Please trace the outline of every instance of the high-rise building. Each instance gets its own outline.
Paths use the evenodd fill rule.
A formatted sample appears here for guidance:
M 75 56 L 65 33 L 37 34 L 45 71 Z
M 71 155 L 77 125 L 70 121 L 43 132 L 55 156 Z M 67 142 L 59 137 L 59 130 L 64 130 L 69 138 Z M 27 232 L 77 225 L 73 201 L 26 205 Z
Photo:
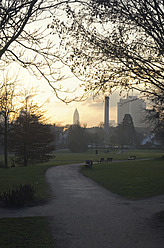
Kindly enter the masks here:
M 105 99 L 105 108 L 104 123 L 104 129 L 106 134 L 110 133 L 109 132 L 109 97 L 106 96 Z
M 132 116 L 133 122 L 135 127 L 141 127 L 141 128 L 146 126 L 146 102 L 145 104 L 144 100 L 137 98 L 137 96 L 130 96 L 125 99 L 120 99 L 120 100 L 117 104 L 117 123 L 119 124 L 122 122 L 125 115 L 125 114 L 129 114 Z
M 74 125 L 78 125 L 79 123 L 79 114 L 77 109 L 76 107 L 73 117 L 73 123 Z

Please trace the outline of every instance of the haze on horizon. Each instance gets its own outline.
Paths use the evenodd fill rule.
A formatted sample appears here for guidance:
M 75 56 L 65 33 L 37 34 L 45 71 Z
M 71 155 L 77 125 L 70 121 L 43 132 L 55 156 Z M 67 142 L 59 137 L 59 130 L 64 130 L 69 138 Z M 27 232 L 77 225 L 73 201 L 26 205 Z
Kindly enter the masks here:
M 99 96 L 99 98 L 94 99 L 93 96 L 88 97 L 85 101 L 73 101 L 67 104 L 57 98 L 54 93 L 52 88 L 49 86 L 47 82 L 42 79 L 38 80 L 33 76 L 30 75 L 25 69 L 16 67 L 11 65 L 9 72 L 9 76 L 11 77 L 15 74 L 15 70 L 18 71 L 18 83 L 20 83 L 20 86 L 26 89 L 26 88 L 30 90 L 32 88 L 36 89 L 36 96 L 32 99 L 40 106 L 44 106 L 42 107 L 45 111 L 45 115 L 49 123 L 63 126 L 69 124 L 73 124 L 73 115 L 76 108 L 77 108 L 79 113 L 80 119 L 80 124 L 82 125 L 86 124 L 88 128 L 89 127 L 98 126 L 104 122 L 104 100 L 105 96 Z M 66 88 L 64 89 L 70 90 L 71 94 L 65 92 L 65 96 L 72 98 L 76 96 L 81 96 L 83 93 L 83 91 L 80 86 L 79 86 L 81 82 L 76 78 L 70 75 L 66 68 L 65 72 L 67 76 L 68 74 L 68 79 L 67 79 L 59 83 Z M 110 100 L 109 103 L 109 120 L 114 120 L 117 124 L 117 103 L 120 99 L 128 95 L 125 91 L 120 97 L 119 91 L 115 91 L 113 94 L 109 95 Z
M 45 108 L 47 111 L 47 116 L 53 121 L 53 119 L 55 123 L 59 123 L 61 125 L 72 124 L 73 122 L 73 115 L 76 107 L 79 113 L 80 123 L 82 125 L 87 123 L 87 127 L 97 126 L 101 123 L 104 122 L 104 100 L 98 101 L 99 102 L 94 101 L 92 97 L 83 102 L 73 102 L 66 105 L 66 104 L 52 97 L 51 96 L 51 100 L 47 103 L 45 104 Z M 110 96 L 110 102 L 109 119 L 111 120 L 115 120 L 116 123 L 117 121 L 117 105 L 118 97 L 117 95 Z
M 87 127 L 97 126 L 104 121 L 104 96 L 100 96 L 99 99 L 95 99 L 91 96 L 84 101 L 73 101 L 67 104 L 58 99 L 55 95 L 52 88 L 48 84 L 48 83 L 43 80 L 38 80 L 33 76 L 32 76 L 24 69 L 13 66 L 11 66 L 9 72 L 9 77 L 11 77 L 15 74 L 15 70 L 18 71 L 18 82 L 22 88 L 29 89 L 33 88 L 36 89 L 36 95 L 33 99 L 39 106 L 43 106 L 43 108 L 46 112 L 45 114 L 49 123 L 60 125 L 65 125 L 73 123 L 73 115 L 76 108 L 77 108 L 80 116 L 80 125 L 87 124 Z M 78 95 L 82 95 L 83 93 L 82 89 L 79 87 L 80 81 L 74 77 L 71 77 L 66 69 L 67 76 L 68 74 L 68 79 L 59 83 L 67 89 L 73 90 L 76 89 L 71 95 L 69 93 L 65 93 L 65 96 L 71 97 Z M 109 120 L 114 120 L 117 124 L 117 103 L 120 97 L 118 92 L 114 92 L 110 97 L 109 95 L 110 99 Z

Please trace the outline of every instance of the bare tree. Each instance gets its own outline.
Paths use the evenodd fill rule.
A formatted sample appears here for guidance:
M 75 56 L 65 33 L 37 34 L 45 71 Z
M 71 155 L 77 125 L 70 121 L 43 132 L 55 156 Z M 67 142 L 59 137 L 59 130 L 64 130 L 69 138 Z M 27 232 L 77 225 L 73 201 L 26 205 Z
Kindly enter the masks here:
M 84 85 L 87 93 L 89 91 L 94 94 L 109 93 L 118 88 L 122 91 L 123 89 L 130 90 L 139 90 L 143 95 L 155 98 L 159 102 L 164 102 L 164 22 L 164 0 L 108 0 L 90 0 L 81 7 L 74 9 L 71 8 L 67 9 L 67 18 L 65 22 L 55 18 L 53 23 L 61 38 L 61 49 L 63 49 L 62 55 L 66 62 L 70 67 L 73 73 L 78 77 L 86 82 Z
M 33 74 L 38 77 L 43 77 L 53 87 L 57 97 L 59 88 L 54 83 L 63 79 L 60 68 L 60 61 L 70 66 L 72 72 L 79 78 L 85 81 L 84 85 L 86 92 L 94 92 L 94 94 L 98 94 L 106 92 L 110 93 L 117 88 L 129 90 L 137 89 L 146 95 L 156 97 L 159 101 L 163 101 L 164 80 L 164 60 L 163 56 L 164 38 L 164 30 L 163 26 L 164 18 L 163 0 L 129 0 L 88 0 L 90 1 L 62 0 L 0 0 L 0 27 L 1 31 L 0 40 L 0 68 L 7 64 L 16 61 L 26 68 Z M 54 66 L 58 64 L 58 69 Z M 63 13 L 66 13 L 63 19 Z
M 15 113 L 15 109 L 16 107 L 14 103 L 14 98 L 16 97 L 15 92 L 15 88 L 16 78 L 15 80 L 11 80 L 7 75 L 5 78 L 4 76 L 4 80 L 1 86 L 0 93 L 0 117 L 1 135 L 3 136 L 4 154 L 4 161 L 6 169 L 8 166 L 8 136 L 10 129 L 9 124 L 10 126 L 11 116 Z
M 55 0 L 1 0 L 0 3 L 0 69 L 13 62 L 18 62 L 22 66 L 30 71 L 34 75 L 38 78 L 44 78 L 54 90 L 55 94 L 59 97 L 58 90 L 62 90 L 54 84 L 54 83 L 64 79 L 64 75 L 61 74 L 61 66 L 59 54 L 56 50 L 57 40 L 51 33 L 50 24 L 53 17 L 61 13 L 59 7 L 63 4 L 64 9 L 69 1 Z M 77 2 L 73 0 L 72 3 Z

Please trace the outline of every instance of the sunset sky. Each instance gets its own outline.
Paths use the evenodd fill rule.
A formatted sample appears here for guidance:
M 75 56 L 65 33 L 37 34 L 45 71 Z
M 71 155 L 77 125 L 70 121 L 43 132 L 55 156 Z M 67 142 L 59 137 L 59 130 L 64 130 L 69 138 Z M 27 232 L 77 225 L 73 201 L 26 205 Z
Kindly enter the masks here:
M 98 100 L 93 100 L 93 97 L 89 97 L 86 101 L 78 102 L 73 102 L 66 104 L 58 99 L 55 95 L 52 89 L 44 79 L 37 80 L 34 76 L 31 76 L 27 71 L 21 67 L 14 63 L 10 64 L 9 68 L 6 70 L 11 78 L 14 78 L 15 75 L 18 74 L 18 80 L 21 85 L 20 88 L 23 92 L 23 87 L 29 89 L 33 87 L 37 89 L 37 97 L 32 97 L 34 101 L 43 106 L 46 111 L 46 115 L 48 119 L 48 121 L 52 123 L 56 123 L 61 125 L 72 124 L 73 122 L 73 115 L 76 108 L 78 109 L 81 124 L 87 124 L 87 127 L 98 126 L 102 122 L 104 122 L 104 97 Z M 68 68 L 64 67 L 62 70 L 63 74 L 69 77 L 69 78 L 61 83 L 65 90 L 71 90 L 77 89 L 70 97 L 68 94 L 68 97 L 72 98 L 76 96 L 81 96 L 83 93 L 82 89 L 79 87 L 80 81 L 76 78 L 72 76 Z M 117 121 L 117 103 L 119 99 L 118 93 L 114 93 L 110 98 L 110 108 L 109 119 Z M 63 97 L 67 96 L 63 94 Z M 59 82 L 58 86 L 61 84 Z M 54 36 L 51 37 L 54 39 Z M 57 40 L 54 41 L 57 43 Z
M 52 123 L 56 123 L 61 125 L 72 124 L 73 122 L 73 115 L 76 108 L 78 109 L 81 124 L 87 124 L 87 127 L 98 126 L 102 122 L 104 122 L 104 96 L 97 100 L 94 100 L 93 97 L 89 97 L 86 101 L 78 102 L 73 102 L 66 104 L 57 98 L 54 93 L 52 89 L 44 79 L 37 80 L 34 76 L 32 76 L 28 73 L 26 69 L 21 68 L 17 65 L 13 64 L 15 65 L 11 65 L 8 71 L 11 78 L 18 72 L 18 79 L 21 85 L 25 88 L 29 89 L 33 87 L 37 89 L 37 96 L 33 97 L 33 100 L 37 102 L 39 105 L 43 105 L 43 107 L 46 111 L 46 115 L 48 119 L 48 121 Z M 62 74 L 68 76 L 69 78 L 60 84 L 64 87 L 65 90 L 74 90 L 76 87 L 76 91 L 69 97 L 73 97 L 82 95 L 83 93 L 82 89 L 79 86 L 80 83 L 78 79 L 72 76 L 67 66 L 62 69 Z M 109 120 L 114 120 L 117 124 L 117 103 L 120 99 L 119 92 L 115 92 L 110 96 L 109 107 Z M 45 19 L 44 23 L 38 22 L 35 24 L 37 28 L 41 26 L 46 27 L 50 20 Z M 57 35 L 50 35 L 51 33 L 49 35 L 53 42 L 55 46 L 58 46 L 58 42 Z M 59 62 L 53 64 L 59 68 L 60 66 Z M 30 53 L 26 55 L 30 55 L 33 56 L 33 53 Z M 121 98 L 126 95 L 126 94 L 121 96 Z M 50 32 L 47 28 L 48 34 Z M 60 83 L 57 83 L 59 87 Z M 64 98 L 66 95 L 63 94 Z M 31 27 L 34 29 L 34 26 Z
M 55 95 L 52 88 L 48 84 L 47 82 L 42 79 L 38 80 L 33 76 L 28 73 L 26 69 L 11 66 L 9 72 L 9 76 L 15 75 L 17 70 L 19 83 L 21 84 L 20 88 L 23 91 L 24 88 L 30 89 L 33 87 L 37 92 L 36 96 L 32 97 L 34 102 L 37 102 L 39 106 L 43 105 L 43 109 L 46 110 L 46 116 L 49 122 L 53 124 L 55 123 L 60 125 L 73 124 L 73 115 L 76 108 L 78 109 L 80 120 L 81 125 L 87 124 L 87 127 L 98 126 L 102 122 L 104 122 L 104 96 L 97 100 L 94 100 L 93 97 L 89 97 L 86 101 L 76 102 L 72 102 L 67 104 L 58 99 Z M 119 92 L 115 92 L 110 96 L 109 107 L 109 119 L 114 120 L 117 124 L 117 103 L 119 99 L 124 97 L 126 94 L 119 96 Z M 60 84 L 65 88 L 63 89 L 68 89 L 72 90 L 76 88 L 77 89 L 72 95 L 68 95 L 68 97 L 73 97 L 78 95 L 80 96 L 83 92 L 79 86 L 80 82 L 74 77 L 70 77 L 61 83 Z M 66 94 L 62 96 L 67 96 Z
M 93 97 L 89 97 L 86 101 L 78 102 L 72 102 L 67 104 L 58 99 L 55 95 L 52 89 L 48 84 L 48 83 L 41 79 L 41 80 L 37 81 L 35 77 L 30 76 L 26 70 L 21 68 L 19 72 L 19 77 L 18 75 L 19 80 L 23 86 L 29 89 L 33 87 L 37 89 L 37 96 L 33 99 L 41 105 L 43 104 L 43 107 L 46 111 L 46 115 L 51 123 L 58 123 L 61 125 L 72 124 L 73 120 L 73 115 L 76 108 L 78 109 L 81 124 L 87 124 L 87 127 L 96 126 L 100 124 L 100 123 L 104 121 L 104 100 L 103 102 L 104 97 L 98 100 L 93 100 Z M 77 79 L 72 77 L 61 83 L 64 85 L 65 89 L 69 89 L 71 90 L 77 88 L 77 90 L 70 96 L 67 97 L 75 96 L 80 95 L 84 92 L 78 88 L 79 82 Z M 118 93 L 114 93 L 114 94 L 110 96 L 110 110 L 109 119 L 117 121 L 117 103 L 120 97 Z M 11 76 L 15 72 L 13 68 L 10 71 Z
M 43 106 L 47 109 L 47 114 L 53 122 L 54 119 L 54 122 L 58 122 L 62 125 L 67 124 L 72 124 L 73 120 L 73 115 L 76 108 L 78 109 L 80 119 L 80 123 L 83 124 L 87 124 L 87 127 L 96 126 L 100 124 L 100 123 L 104 121 L 104 101 L 102 100 L 98 102 L 95 102 L 91 97 L 87 100 L 83 102 L 74 102 L 70 103 L 67 105 L 64 103 L 56 99 L 55 96 L 51 96 L 51 100 Z M 117 115 L 117 111 L 116 106 L 118 97 L 116 94 L 110 97 L 110 112 L 109 116 L 110 120 L 115 120 L 116 122 Z

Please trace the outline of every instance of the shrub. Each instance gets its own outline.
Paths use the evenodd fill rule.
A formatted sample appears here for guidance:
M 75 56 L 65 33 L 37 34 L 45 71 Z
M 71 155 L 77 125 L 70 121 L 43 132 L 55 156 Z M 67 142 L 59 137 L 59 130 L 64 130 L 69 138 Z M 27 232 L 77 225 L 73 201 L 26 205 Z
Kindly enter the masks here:
M 24 186 L 20 185 L 18 188 L 7 191 L 9 192 L 4 192 L 0 194 L 0 203 L 1 207 L 14 208 L 19 208 L 33 205 L 34 204 L 36 200 L 35 195 L 35 189 L 33 186 L 26 184 Z

